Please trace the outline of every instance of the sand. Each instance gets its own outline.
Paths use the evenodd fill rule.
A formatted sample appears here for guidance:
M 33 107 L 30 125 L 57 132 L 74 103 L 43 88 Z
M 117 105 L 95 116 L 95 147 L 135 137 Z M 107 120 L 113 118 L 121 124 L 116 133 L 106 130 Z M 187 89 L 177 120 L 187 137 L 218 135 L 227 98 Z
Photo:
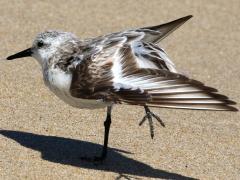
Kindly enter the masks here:
M 44 86 L 39 66 L 36 61 L 30 58 L 8 62 L 0 61 L 0 179 L 145 179 L 159 179 L 163 178 L 178 179 L 185 178 L 208 179 L 240 179 L 240 114 L 228 112 L 213 112 L 158 109 L 151 109 L 165 121 L 167 127 L 163 128 L 155 123 L 155 138 L 151 141 L 148 124 L 138 127 L 138 122 L 142 119 L 144 112 L 142 107 L 126 106 L 115 106 L 113 113 L 113 121 L 110 134 L 109 145 L 110 149 L 108 159 L 101 165 L 95 165 L 81 161 L 79 157 L 83 155 L 93 155 L 100 152 L 103 140 L 105 110 L 83 110 L 75 109 L 65 104 L 55 96 Z M 49 29 L 59 29 L 72 32 L 83 38 L 91 37 L 130 28 L 154 25 L 170 21 L 189 14 L 195 15 L 192 19 L 162 42 L 163 46 L 176 64 L 179 71 L 203 82 L 210 86 L 218 88 L 220 92 L 240 103 L 239 83 L 240 73 L 239 47 L 240 37 L 239 33 L 240 27 L 239 0 L 189 1 L 166 0 L 162 1 L 101 1 L 93 0 L 77 1 L 73 0 L 67 1 L 60 0 L 48 1 L 12 1 L 0 0 L 0 58 L 30 47 L 36 33 Z

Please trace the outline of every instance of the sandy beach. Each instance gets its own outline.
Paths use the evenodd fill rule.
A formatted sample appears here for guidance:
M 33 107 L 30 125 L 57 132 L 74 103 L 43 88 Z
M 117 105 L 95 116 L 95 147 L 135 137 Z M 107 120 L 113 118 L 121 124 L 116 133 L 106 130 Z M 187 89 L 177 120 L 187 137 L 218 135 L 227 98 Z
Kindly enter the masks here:
M 152 110 L 162 118 L 166 125 L 165 129 L 155 122 L 155 138 L 151 139 L 147 122 L 141 127 L 137 126 L 144 114 L 144 109 L 140 107 L 119 105 L 114 107 L 109 142 L 109 157 L 103 164 L 97 165 L 79 160 L 81 155 L 94 155 L 100 152 L 103 142 L 104 128 L 103 124 L 106 113 L 106 109 L 88 110 L 71 108 L 48 90 L 43 83 L 40 67 L 33 58 L 25 58 L 14 61 L 0 61 L 0 179 L 4 180 L 21 179 L 153 179 L 240 179 L 240 112 L 211 112 L 152 108 Z M 29 1 L 31 0 L 13 1 L 0 0 L 0 58 L 10 55 L 31 46 L 33 39 L 37 33 L 50 29 L 56 29 L 72 32 L 81 38 L 87 38 L 132 28 L 161 24 L 191 14 L 195 16 L 161 43 L 173 61 L 180 72 L 203 82 L 207 85 L 218 89 L 220 93 L 228 96 L 236 102 L 240 102 L 240 60 L 239 56 L 240 52 L 240 25 L 239 0 L 205 0 L 197 1 L 185 0 L 181 1 L 173 0 L 134 1 L 88 0 L 75 1 L 53 0 Z

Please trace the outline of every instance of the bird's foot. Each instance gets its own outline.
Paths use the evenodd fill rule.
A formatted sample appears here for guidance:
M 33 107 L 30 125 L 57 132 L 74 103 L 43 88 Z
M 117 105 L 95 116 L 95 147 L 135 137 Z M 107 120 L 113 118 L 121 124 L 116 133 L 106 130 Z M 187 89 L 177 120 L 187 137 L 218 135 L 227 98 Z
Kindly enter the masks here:
M 164 123 L 159 116 L 156 115 L 152 112 L 150 110 L 147 106 L 144 106 L 146 114 L 140 122 L 139 125 L 140 126 L 147 120 L 148 120 L 150 129 L 150 133 L 152 140 L 154 136 L 154 129 L 153 122 L 153 118 L 157 120 L 160 124 L 161 126 L 165 127 L 165 124 Z

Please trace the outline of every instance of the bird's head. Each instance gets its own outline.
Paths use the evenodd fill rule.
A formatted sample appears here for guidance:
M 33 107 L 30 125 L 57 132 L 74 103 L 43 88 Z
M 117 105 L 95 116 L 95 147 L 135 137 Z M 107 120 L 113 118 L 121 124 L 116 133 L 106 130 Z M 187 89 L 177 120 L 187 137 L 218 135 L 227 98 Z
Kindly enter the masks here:
M 79 41 L 77 37 L 73 34 L 68 32 L 52 31 L 47 31 L 37 35 L 33 42 L 32 47 L 17 53 L 6 58 L 8 60 L 12 60 L 25 57 L 33 57 L 38 60 L 38 62 L 42 65 L 47 62 L 54 57 L 57 57 L 54 59 L 60 59 L 56 56 L 60 56 L 64 53 L 68 54 L 69 53 L 73 53 L 73 52 Z

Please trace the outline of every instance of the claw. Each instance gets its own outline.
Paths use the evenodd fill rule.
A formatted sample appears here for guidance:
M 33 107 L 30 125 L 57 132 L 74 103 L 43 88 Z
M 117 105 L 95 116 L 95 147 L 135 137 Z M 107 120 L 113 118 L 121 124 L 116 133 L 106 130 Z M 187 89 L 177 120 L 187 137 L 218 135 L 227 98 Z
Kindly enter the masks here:
M 151 111 L 152 116 L 159 122 L 162 127 L 166 127 L 165 126 L 164 122 L 159 118 L 161 117 L 159 117 L 153 113 Z
M 146 121 L 147 117 L 147 116 L 146 114 L 140 122 L 139 125 L 140 126 Z
M 139 125 L 140 126 L 147 120 L 148 120 L 150 129 L 150 133 L 152 140 L 154 136 L 154 131 L 153 120 L 152 116 L 153 117 L 159 122 L 161 126 L 165 127 L 165 125 L 163 121 L 156 115 L 150 111 L 150 109 L 146 106 L 144 106 L 146 114 L 140 122 Z
M 152 113 L 147 113 L 147 115 L 146 115 L 148 118 L 150 130 L 150 133 L 152 140 L 154 136 L 154 131 L 153 120 L 151 114 Z

